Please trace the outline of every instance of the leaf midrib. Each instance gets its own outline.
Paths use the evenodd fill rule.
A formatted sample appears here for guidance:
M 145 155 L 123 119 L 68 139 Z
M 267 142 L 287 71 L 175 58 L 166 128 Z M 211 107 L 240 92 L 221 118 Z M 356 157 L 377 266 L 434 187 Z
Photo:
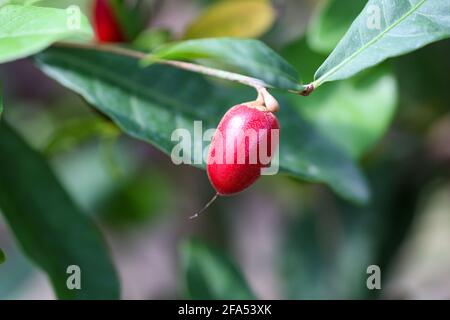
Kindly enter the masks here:
M 338 71 L 347 64 L 351 61 L 362 52 L 382 38 L 383 36 L 402 22 L 408 17 L 412 14 L 420 7 L 424 4 L 426 0 L 422 0 L 415 5 L 407 12 L 394 23 L 388 27 L 382 32 L 375 37 L 360 48 L 351 55 L 336 66 L 327 72 L 318 79 L 313 82 L 314 87 L 318 87 L 329 77 Z

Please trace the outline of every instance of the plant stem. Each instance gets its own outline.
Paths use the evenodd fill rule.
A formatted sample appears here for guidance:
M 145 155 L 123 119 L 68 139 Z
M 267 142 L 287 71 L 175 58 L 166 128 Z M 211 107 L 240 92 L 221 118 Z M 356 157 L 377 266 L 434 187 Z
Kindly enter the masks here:
M 220 78 L 231 81 L 240 83 L 254 88 L 258 91 L 262 88 L 272 87 L 262 80 L 235 73 L 217 69 L 196 64 L 188 62 L 171 60 L 166 60 L 160 59 L 149 54 L 127 48 L 105 44 L 87 43 L 63 42 L 56 42 L 53 46 L 57 47 L 74 48 L 107 52 L 119 55 L 126 56 L 141 60 L 145 58 L 156 63 L 168 65 L 181 69 L 206 75 Z

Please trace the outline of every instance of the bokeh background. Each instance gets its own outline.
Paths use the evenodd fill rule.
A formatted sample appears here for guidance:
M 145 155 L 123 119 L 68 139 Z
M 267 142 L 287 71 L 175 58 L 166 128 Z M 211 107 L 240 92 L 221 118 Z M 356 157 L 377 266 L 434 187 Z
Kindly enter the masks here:
M 187 218 L 204 205 L 214 193 L 204 171 L 192 167 L 174 165 L 167 156 L 150 145 L 128 137 L 78 96 L 46 77 L 27 59 L 0 66 L 0 76 L 4 84 L 5 117 L 33 147 L 46 155 L 62 183 L 79 206 L 97 222 L 106 238 L 119 274 L 123 299 L 173 299 L 186 297 L 187 277 L 183 258 L 188 250 L 197 250 L 197 259 L 205 261 L 212 282 L 228 283 L 230 275 L 219 265 L 209 263 L 204 250 L 209 248 L 235 266 L 256 297 L 263 299 L 350 299 L 355 298 L 450 299 L 450 89 L 450 42 L 446 40 L 426 47 L 408 55 L 393 59 L 376 68 L 382 73 L 385 67 L 392 70 L 395 98 L 383 124 L 385 129 L 381 138 L 364 151 L 358 161 L 368 178 L 373 195 L 369 206 L 356 206 L 341 200 L 325 186 L 300 182 L 284 176 L 264 177 L 250 189 L 236 196 L 218 199 L 199 220 L 191 221 Z M 241 26 L 228 29 L 224 26 L 216 34 L 260 38 L 301 70 L 307 81 L 312 79 L 312 72 L 332 48 L 316 39 L 305 40 L 305 34 L 326 1 L 272 0 L 270 12 L 261 12 L 256 21 L 246 22 L 244 13 Z M 48 278 L 24 256 L 5 222 L 0 215 L 0 246 L 7 254 L 7 261 L 0 266 L 0 299 L 55 299 Z M 204 29 L 191 27 L 197 18 L 218 1 L 155 0 L 148 21 L 149 36 L 141 44 L 151 48 L 166 41 L 180 39 L 190 32 L 200 38 Z M 358 87 L 345 91 L 323 85 L 328 104 L 358 102 L 357 106 L 346 115 L 354 122 L 359 109 L 383 99 L 384 90 L 360 96 Z M 366 287 L 367 267 L 374 264 L 381 267 L 382 290 L 371 290 Z M 91 1 L 44 1 L 63 8 L 78 3 L 88 15 Z M 329 37 L 338 39 L 346 29 L 330 28 Z M 336 10 L 332 16 L 339 26 L 342 12 Z M 357 0 L 354 5 L 355 17 L 362 6 Z

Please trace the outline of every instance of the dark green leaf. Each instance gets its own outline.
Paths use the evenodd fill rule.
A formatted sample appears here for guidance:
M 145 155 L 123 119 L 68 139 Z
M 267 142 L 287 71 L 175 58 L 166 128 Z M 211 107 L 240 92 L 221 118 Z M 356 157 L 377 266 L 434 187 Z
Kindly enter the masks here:
M 146 1 L 138 0 L 131 1 L 117 0 L 109 0 L 109 3 L 121 28 L 125 34 L 128 41 L 133 41 L 140 32 L 145 28 L 149 21 L 148 20 L 150 16 L 154 0 L 144 0 Z
M 395 273 L 390 273 L 397 260 L 398 252 L 409 233 L 411 225 L 418 212 L 418 204 L 424 205 L 419 199 L 424 186 L 423 173 L 430 170 L 423 166 L 424 161 L 417 161 L 420 156 L 411 153 L 411 156 L 396 159 L 382 160 L 372 165 L 367 172 L 374 191 L 371 203 L 368 207 L 357 207 L 344 203 L 333 197 L 327 197 L 323 203 L 316 201 L 312 205 L 295 217 L 289 220 L 283 248 L 280 253 L 280 258 L 283 277 L 283 285 L 288 299 L 361 299 L 374 298 L 387 292 L 384 279 L 391 278 Z M 382 290 L 368 290 L 366 283 L 369 276 L 366 268 L 371 265 L 376 265 L 381 268 Z M 399 294 L 404 298 L 404 292 L 397 292 L 393 295 Z M 387 150 L 389 155 L 396 154 L 391 150 Z M 441 177 L 443 172 L 436 170 Z
M 347 78 L 390 57 L 401 55 L 417 49 L 435 41 L 450 37 L 450 2 L 446 0 L 418 0 L 402 1 L 370 0 L 359 16 L 355 20 L 346 34 L 331 54 L 317 71 L 314 83 L 316 87 L 325 82 Z
M 299 76 L 294 68 L 275 52 L 263 43 L 257 40 L 247 40 L 228 38 L 211 38 L 209 39 L 189 40 L 166 45 L 157 49 L 153 54 L 158 58 L 172 60 L 190 60 L 209 65 L 223 70 L 241 74 L 261 80 L 269 87 L 284 89 L 289 90 L 299 91 L 303 88 L 299 83 Z
M 354 20 L 364 7 L 367 2 L 366 0 L 331 0 L 323 2 L 319 5 L 310 22 L 307 33 L 307 39 L 310 46 L 313 50 L 326 54 L 330 53 L 338 43 L 341 38 L 343 37 Z
M 6 257 L 3 251 L 0 249 L 0 264 L 2 264 L 6 259 Z
M 3 96 L 2 94 L 3 92 L 1 84 L 0 85 L 0 120 L 3 112 L 4 107 L 3 104 Z
M 80 13 L 79 27 L 75 24 L 71 24 L 72 21 L 68 11 L 59 9 L 29 6 L 11 5 L 0 6 L 0 63 L 6 62 L 25 57 L 40 51 L 56 41 L 71 37 L 89 37 L 93 34 L 86 16 Z
M 133 226 L 150 221 L 168 212 L 171 207 L 169 204 L 173 203 L 174 186 L 170 182 L 166 173 L 159 168 L 155 168 L 151 170 L 141 171 L 136 175 L 128 179 L 117 188 L 106 200 L 101 203 L 99 211 L 102 216 L 102 220 L 107 222 L 114 227 L 121 228 Z
M 366 284 L 367 275 L 366 270 L 369 265 L 379 263 L 373 246 L 376 240 L 375 232 L 372 226 L 377 223 L 376 212 L 367 210 L 347 212 L 341 207 L 335 212 L 337 204 L 331 200 L 327 204 L 332 204 L 333 209 L 323 208 L 301 212 L 299 216 L 289 220 L 289 226 L 284 235 L 283 248 L 280 252 L 280 257 L 282 277 L 282 285 L 286 299 L 345 299 L 368 298 L 372 292 L 367 289 Z
M 243 276 L 232 261 L 220 251 L 212 248 L 199 241 L 190 240 L 184 243 L 181 248 L 181 261 L 186 294 L 190 299 L 230 299 L 234 300 L 255 299 L 253 294 Z
M 46 74 L 85 97 L 87 101 L 110 117 L 127 133 L 137 138 L 150 142 L 169 155 L 178 141 L 171 141 L 171 135 L 175 129 L 184 128 L 189 130 L 196 141 L 202 143 L 202 137 L 193 135 L 194 121 L 202 121 L 203 131 L 216 127 L 223 114 L 233 105 L 254 99 L 254 91 L 245 87 L 228 88 L 216 86 L 196 74 L 162 65 L 155 65 L 145 69 L 139 68 L 137 60 L 106 53 L 84 50 L 53 48 L 37 56 L 37 64 Z M 344 153 L 320 134 L 309 124 L 293 111 L 289 104 L 282 101 L 282 108 L 278 115 L 281 125 L 280 167 L 281 171 L 297 178 L 328 184 L 334 190 L 347 199 L 358 202 L 367 202 L 368 192 L 365 180 L 359 171 Z
M 68 195 L 62 188 L 44 159 L 27 145 L 4 121 L 0 126 L 0 194 L 0 207 L 17 239 L 28 256 L 48 274 L 58 297 L 64 299 L 119 299 L 119 286 L 116 274 L 102 237 L 95 225 L 81 212 L 76 207 Z M 68 290 L 66 283 L 69 274 L 65 273 L 69 265 L 78 265 L 81 270 L 81 290 Z

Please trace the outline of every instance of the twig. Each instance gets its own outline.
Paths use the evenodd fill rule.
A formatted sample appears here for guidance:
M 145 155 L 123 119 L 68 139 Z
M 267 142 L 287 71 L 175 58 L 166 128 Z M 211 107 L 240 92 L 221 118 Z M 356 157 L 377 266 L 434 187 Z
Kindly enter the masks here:
M 262 88 L 272 87 L 260 79 L 254 78 L 235 73 L 217 69 L 196 64 L 188 62 L 171 60 L 166 60 L 138 51 L 122 47 L 104 44 L 88 43 L 64 42 L 56 42 L 53 46 L 57 47 L 74 48 L 92 50 L 96 50 L 134 58 L 140 60 L 145 58 L 153 61 L 156 63 L 168 65 L 181 69 L 190 71 L 206 75 L 220 78 L 231 81 L 240 83 L 254 88 L 258 91 Z

